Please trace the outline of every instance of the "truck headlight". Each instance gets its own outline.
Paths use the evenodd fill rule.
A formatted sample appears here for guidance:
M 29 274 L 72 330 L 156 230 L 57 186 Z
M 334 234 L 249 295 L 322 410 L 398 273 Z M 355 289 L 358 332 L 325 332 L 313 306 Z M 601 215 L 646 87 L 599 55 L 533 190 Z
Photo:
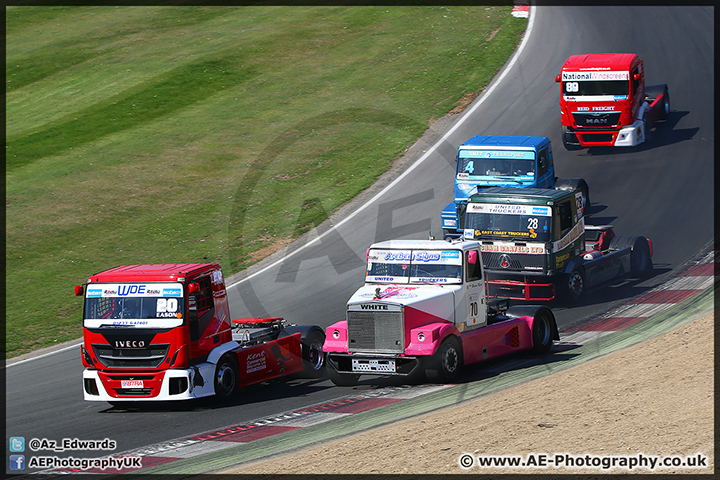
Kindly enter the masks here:
M 337 329 L 333 331 L 332 335 L 335 340 L 339 339 L 340 335 L 339 329 L 338 331 Z
M 443 226 L 446 227 L 456 227 L 456 220 L 446 219 L 444 219 L 443 222 Z
M 420 332 L 417 336 L 419 342 L 424 342 L 425 338 L 425 337 L 424 333 Z

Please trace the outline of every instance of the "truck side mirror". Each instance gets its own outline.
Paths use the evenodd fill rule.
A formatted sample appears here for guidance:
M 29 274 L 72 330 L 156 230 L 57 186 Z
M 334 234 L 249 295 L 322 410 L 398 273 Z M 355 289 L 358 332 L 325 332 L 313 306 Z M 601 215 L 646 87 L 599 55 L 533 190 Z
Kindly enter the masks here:
M 561 77 L 560 75 L 556 75 L 555 78 L 555 82 L 557 82 L 557 83 L 561 82 Z
M 78 296 L 82 296 L 84 292 L 84 289 L 82 285 L 76 285 L 75 288 L 75 295 Z
M 198 284 L 196 283 L 190 283 L 188 286 L 188 293 L 190 294 L 194 294 L 198 292 L 199 288 Z
M 638 81 L 641 77 L 642 76 L 638 73 L 637 73 L 633 75 L 633 80 Z

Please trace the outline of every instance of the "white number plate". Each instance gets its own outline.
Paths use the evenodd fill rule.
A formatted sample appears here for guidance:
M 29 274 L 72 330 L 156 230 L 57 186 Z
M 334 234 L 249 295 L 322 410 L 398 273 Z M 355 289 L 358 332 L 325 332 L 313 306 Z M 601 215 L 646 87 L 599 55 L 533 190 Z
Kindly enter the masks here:
M 386 359 L 352 359 L 352 372 L 368 372 L 391 373 L 395 373 L 396 369 L 395 360 Z
M 143 380 L 121 380 L 121 387 L 124 388 L 143 388 L 144 386 Z

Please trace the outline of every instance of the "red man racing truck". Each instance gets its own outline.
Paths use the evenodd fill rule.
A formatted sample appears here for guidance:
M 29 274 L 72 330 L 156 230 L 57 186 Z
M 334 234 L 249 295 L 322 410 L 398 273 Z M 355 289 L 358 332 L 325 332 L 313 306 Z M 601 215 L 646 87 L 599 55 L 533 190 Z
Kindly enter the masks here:
M 216 264 L 158 264 L 121 266 L 92 275 L 85 285 L 75 287 L 76 295 L 84 295 L 82 362 L 85 367 L 83 375 L 84 400 L 115 403 L 131 401 L 176 400 L 213 396 L 228 398 L 240 387 L 300 372 L 313 376 L 319 375 L 324 368 L 323 342 L 325 334 L 320 327 L 290 325 L 281 318 L 245 318 L 231 321 L 224 278 L 220 266 Z
M 643 62 L 636 54 L 623 53 L 573 55 L 565 62 L 555 80 L 562 84 L 560 103 L 563 146 L 569 150 L 585 147 L 604 146 L 635 146 L 647 141 L 649 132 L 656 122 L 667 118 L 670 107 L 669 91 L 666 84 L 646 86 Z
M 365 285 L 355 292 L 347 303 L 346 319 L 327 327 L 324 348 L 330 378 L 337 385 L 355 385 L 361 375 L 406 376 L 424 373 L 431 381 L 449 382 L 455 379 L 461 366 L 479 362 L 525 350 L 543 353 L 550 349 L 553 341 L 559 338 L 554 316 L 550 309 L 540 306 L 510 306 L 507 300 L 486 301 L 484 273 L 480 256 L 481 243 L 474 241 L 394 240 L 374 244 L 368 249 Z

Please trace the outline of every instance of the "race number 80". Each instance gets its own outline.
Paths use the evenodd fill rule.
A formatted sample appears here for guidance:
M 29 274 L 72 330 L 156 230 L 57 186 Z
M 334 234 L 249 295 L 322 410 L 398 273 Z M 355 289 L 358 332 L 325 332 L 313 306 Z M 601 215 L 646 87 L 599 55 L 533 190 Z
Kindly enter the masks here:
M 170 298 L 166 299 L 164 298 L 158 298 L 156 307 L 158 313 L 164 313 L 168 312 L 173 313 L 177 312 L 178 308 L 178 300 L 174 298 Z

